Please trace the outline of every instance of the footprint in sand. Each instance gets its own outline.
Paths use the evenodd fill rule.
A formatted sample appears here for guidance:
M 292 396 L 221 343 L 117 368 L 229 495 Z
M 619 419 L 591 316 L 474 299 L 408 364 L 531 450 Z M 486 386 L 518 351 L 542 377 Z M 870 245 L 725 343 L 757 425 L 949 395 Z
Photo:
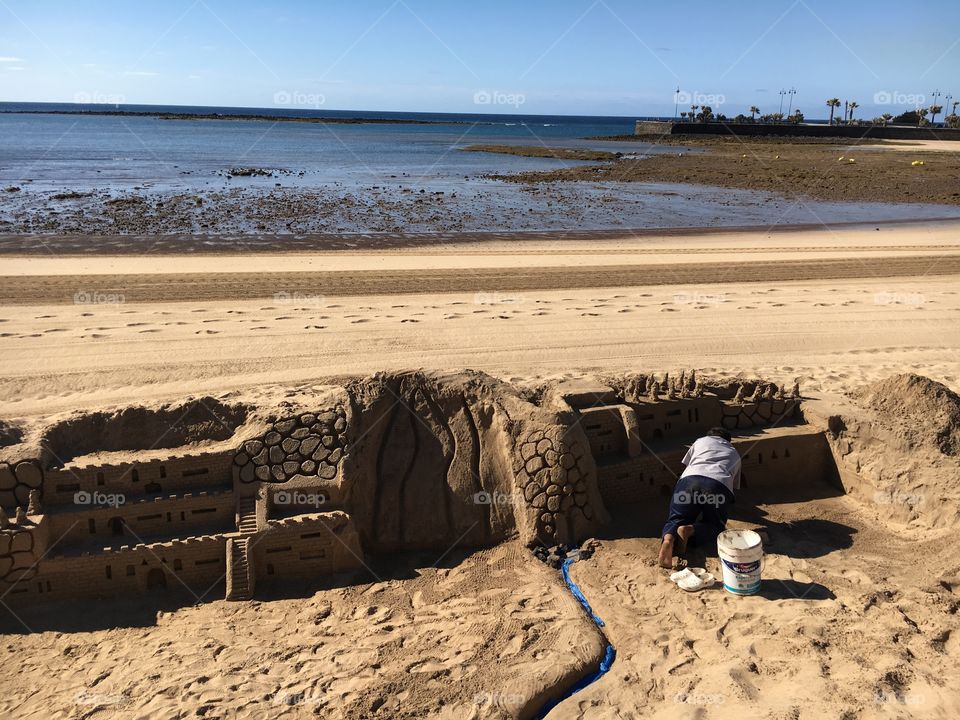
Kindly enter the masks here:
M 420 321 L 415 319 L 407 318 L 408 319 L 403 319 L 402 318 L 401 323 L 417 323 Z
M 197 313 L 204 313 L 208 311 L 205 309 L 195 309 L 190 312 Z
M 773 303 L 772 302 L 771 307 L 784 307 L 785 305 L 785 303 Z
M 598 313 L 588 312 L 583 312 L 579 314 L 583 317 L 597 317 L 601 314 Z
M 67 329 L 63 328 L 53 328 L 45 331 L 43 332 L 46 333 L 59 332 L 63 332 Z
M 356 324 L 369 322 L 369 318 L 359 318 L 351 321 L 351 324 Z
M 304 327 L 306 328 L 304 329 L 325 329 L 326 326 L 320 325 L 308 325 Z M 255 329 L 266 329 L 266 326 L 257 326 L 259 327 L 252 328 Z
M 665 307 L 660 309 L 660 312 L 677 312 L 678 310 L 677 308 L 673 308 Z
M 195 334 L 217 334 L 220 332 L 219 331 L 208 329 L 204 330 L 201 330 L 195 331 Z
M 548 311 L 539 311 L 532 314 L 535 316 L 546 316 L 550 314 Z
M 627 313 L 632 312 L 634 311 L 630 308 L 623 308 L 616 311 L 619 313 Z
M 151 329 L 146 329 L 138 331 L 138 334 L 153 333 L 161 332 L 160 331 L 160 330 L 156 328 L 149 328 Z
M 47 319 L 54 318 L 57 316 L 53 315 L 42 315 L 40 316 L 36 316 L 35 319 Z
M 251 328 L 253 330 L 264 330 L 269 329 L 268 326 L 256 326 Z M 324 327 L 322 326 L 314 326 L 317 327 Z
M 80 317 L 89 317 L 93 316 L 93 313 L 89 312 L 88 312 L 81 313 Z
M 128 323 L 127 322 L 126 327 L 135 327 L 142 326 L 148 324 L 145 322 L 134 322 L 132 323 Z

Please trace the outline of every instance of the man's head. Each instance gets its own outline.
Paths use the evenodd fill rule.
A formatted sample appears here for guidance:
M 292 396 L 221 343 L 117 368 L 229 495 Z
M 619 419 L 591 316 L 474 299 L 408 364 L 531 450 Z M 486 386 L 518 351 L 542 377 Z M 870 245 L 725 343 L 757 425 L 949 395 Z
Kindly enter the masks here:
M 727 441 L 731 441 L 732 437 L 730 433 L 725 429 L 721 427 L 713 427 L 708 431 L 707 435 L 713 437 L 718 437 Z

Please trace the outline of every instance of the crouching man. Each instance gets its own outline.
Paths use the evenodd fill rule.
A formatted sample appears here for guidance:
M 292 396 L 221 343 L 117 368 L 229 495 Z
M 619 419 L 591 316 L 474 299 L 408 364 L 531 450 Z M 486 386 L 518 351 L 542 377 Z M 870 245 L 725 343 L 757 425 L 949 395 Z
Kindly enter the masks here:
M 734 502 L 734 491 L 740 489 L 741 457 L 731 442 L 731 435 L 722 428 L 712 428 L 705 437 L 701 437 L 692 444 L 682 461 L 685 468 L 675 487 L 669 509 L 669 515 L 661 533 L 662 541 L 659 554 L 659 564 L 666 568 L 672 567 L 674 554 L 685 554 L 688 543 L 707 548 L 715 543 L 718 535 L 725 530 L 728 517 L 728 505 Z

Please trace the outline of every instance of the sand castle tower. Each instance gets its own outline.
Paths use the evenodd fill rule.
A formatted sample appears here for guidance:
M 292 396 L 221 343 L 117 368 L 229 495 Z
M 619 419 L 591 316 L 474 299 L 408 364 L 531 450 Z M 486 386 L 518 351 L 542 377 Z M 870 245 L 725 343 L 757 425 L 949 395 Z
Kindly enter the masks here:
M 27 514 L 30 515 L 38 515 L 42 514 L 39 491 L 34 489 L 29 492 Z
M 22 525 L 26 523 L 27 519 L 26 513 L 22 507 L 17 507 L 16 512 L 16 520 L 17 524 Z
M 740 384 L 736 393 L 733 399 L 734 403 L 742 404 L 745 402 L 744 395 L 744 385 Z
M 0 529 L 5 529 L 9 527 L 10 523 L 9 518 L 1 506 L 0 509 Z

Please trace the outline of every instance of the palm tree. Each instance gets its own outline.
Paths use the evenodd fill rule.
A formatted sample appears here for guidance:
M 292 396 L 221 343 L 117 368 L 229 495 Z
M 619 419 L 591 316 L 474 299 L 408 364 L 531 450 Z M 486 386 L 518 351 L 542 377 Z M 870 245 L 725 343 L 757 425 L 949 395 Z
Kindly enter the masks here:
M 755 115 L 760 112 L 759 108 L 756 106 L 751 105 L 749 110 L 751 114 L 751 121 L 755 121 Z
M 829 125 L 833 125 L 834 109 L 840 106 L 840 102 L 838 98 L 831 98 L 826 101 L 826 104 L 830 109 Z
M 860 106 L 856 101 L 850 101 L 849 106 L 849 121 L 852 122 L 853 118 L 854 110 Z
M 935 119 L 936 115 L 942 111 L 942 106 L 934 104 L 930 106 L 929 110 L 931 115 L 931 123 L 935 125 Z
M 926 123 L 926 116 L 929 111 L 927 108 L 919 108 L 915 111 L 918 117 L 918 127 L 921 125 Z
M 893 117 L 892 114 L 888 113 L 884 113 L 881 117 L 883 121 L 884 125 L 888 125 L 890 121 L 891 121 Z

